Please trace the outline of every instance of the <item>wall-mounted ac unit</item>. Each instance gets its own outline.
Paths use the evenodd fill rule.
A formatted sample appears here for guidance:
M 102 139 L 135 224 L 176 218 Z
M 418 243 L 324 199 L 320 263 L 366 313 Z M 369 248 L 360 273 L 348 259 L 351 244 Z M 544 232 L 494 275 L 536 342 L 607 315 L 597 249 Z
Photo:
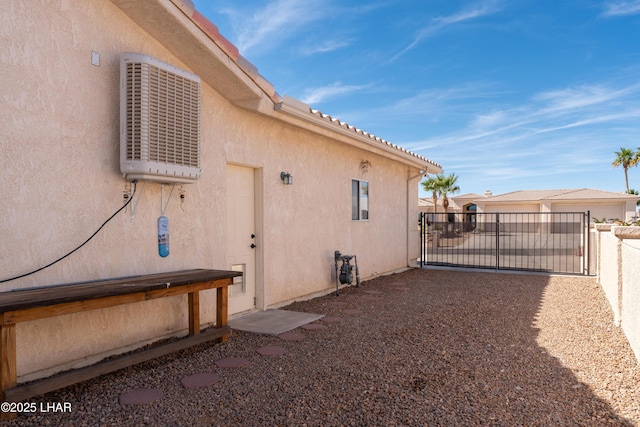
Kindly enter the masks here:
M 122 174 L 129 180 L 147 180 L 168 183 L 190 183 L 199 178 L 201 173 L 200 160 L 200 80 L 198 76 L 145 55 L 133 53 L 123 53 L 121 57 L 120 83 L 120 166 Z

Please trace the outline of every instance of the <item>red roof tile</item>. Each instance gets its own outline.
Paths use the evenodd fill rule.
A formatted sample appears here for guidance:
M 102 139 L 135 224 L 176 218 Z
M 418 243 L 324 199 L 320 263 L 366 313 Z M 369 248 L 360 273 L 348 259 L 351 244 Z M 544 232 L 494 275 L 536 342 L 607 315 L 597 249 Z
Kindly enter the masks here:
M 219 33 L 217 26 L 210 22 L 206 17 L 196 10 L 195 10 L 191 18 L 194 23 L 202 30 L 222 49 L 235 61 L 237 61 L 240 55 L 236 46 L 234 45 L 227 39 Z

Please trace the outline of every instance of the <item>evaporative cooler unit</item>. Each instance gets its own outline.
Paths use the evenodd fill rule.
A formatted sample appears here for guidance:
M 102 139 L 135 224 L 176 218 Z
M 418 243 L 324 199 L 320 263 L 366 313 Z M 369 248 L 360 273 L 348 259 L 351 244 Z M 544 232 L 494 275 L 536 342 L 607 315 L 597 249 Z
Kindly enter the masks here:
M 127 180 L 143 180 L 167 183 L 189 183 L 198 179 L 201 173 L 200 156 L 200 113 L 201 107 L 200 78 L 196 75 L 145 55 L 134 53 L 123 53 L 121 57 L 120 84 L 120 164 L 121 172 Z

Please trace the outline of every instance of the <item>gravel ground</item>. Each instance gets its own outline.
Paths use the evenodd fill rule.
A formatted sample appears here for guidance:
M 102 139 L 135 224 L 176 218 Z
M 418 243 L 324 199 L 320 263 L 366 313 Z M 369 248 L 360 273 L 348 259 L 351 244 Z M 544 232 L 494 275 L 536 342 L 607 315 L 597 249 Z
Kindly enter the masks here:
M 22 414 L 15 420 L 2 425 L 37 426 L 376 426 L 569 426 L 584 425 L 640 426 L 640 368 L 621 330 L 613 325 L 613 317 L 602 291 L 593 278 L 429 270 L 412 270 L 364 282 L 362 288 L 346 287 L 338 298 L 332 295 L 290 305 L 286 309 L 324 314 L 341 322 L 316 322 L 328 326 L 320 330 L 295 329 L 305 334 L 303 341 L 286 341 L 280 338 L 234 331 L 227 344 L 206 344 L 32 399 L 31 403 L 70 403 L 73 412 Z M 119 405 L 119 395 L 137 388 L 161 388 L 165 397 L 145 405 Z M 185 389 L 180 381 L 184 376 L 208 371 L 220 375 L 221 381 L 207 388 Z M 218 368 L 213 362 L 226 357 L 248 358 L 249 364 L 239 368 Z M 288 351 L 282 356 L 262 356 L 255 351 L 264 346 L 281 346 Z

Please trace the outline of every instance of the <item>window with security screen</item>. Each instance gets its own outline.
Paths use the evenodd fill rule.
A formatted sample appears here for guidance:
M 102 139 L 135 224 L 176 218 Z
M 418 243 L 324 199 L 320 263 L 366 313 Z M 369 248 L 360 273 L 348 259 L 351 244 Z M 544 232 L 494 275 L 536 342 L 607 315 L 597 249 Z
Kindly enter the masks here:
M 358 180 L 354 179 L 352 182 L 352 220 L 369 220 L 369 186 L 368 181 Z

